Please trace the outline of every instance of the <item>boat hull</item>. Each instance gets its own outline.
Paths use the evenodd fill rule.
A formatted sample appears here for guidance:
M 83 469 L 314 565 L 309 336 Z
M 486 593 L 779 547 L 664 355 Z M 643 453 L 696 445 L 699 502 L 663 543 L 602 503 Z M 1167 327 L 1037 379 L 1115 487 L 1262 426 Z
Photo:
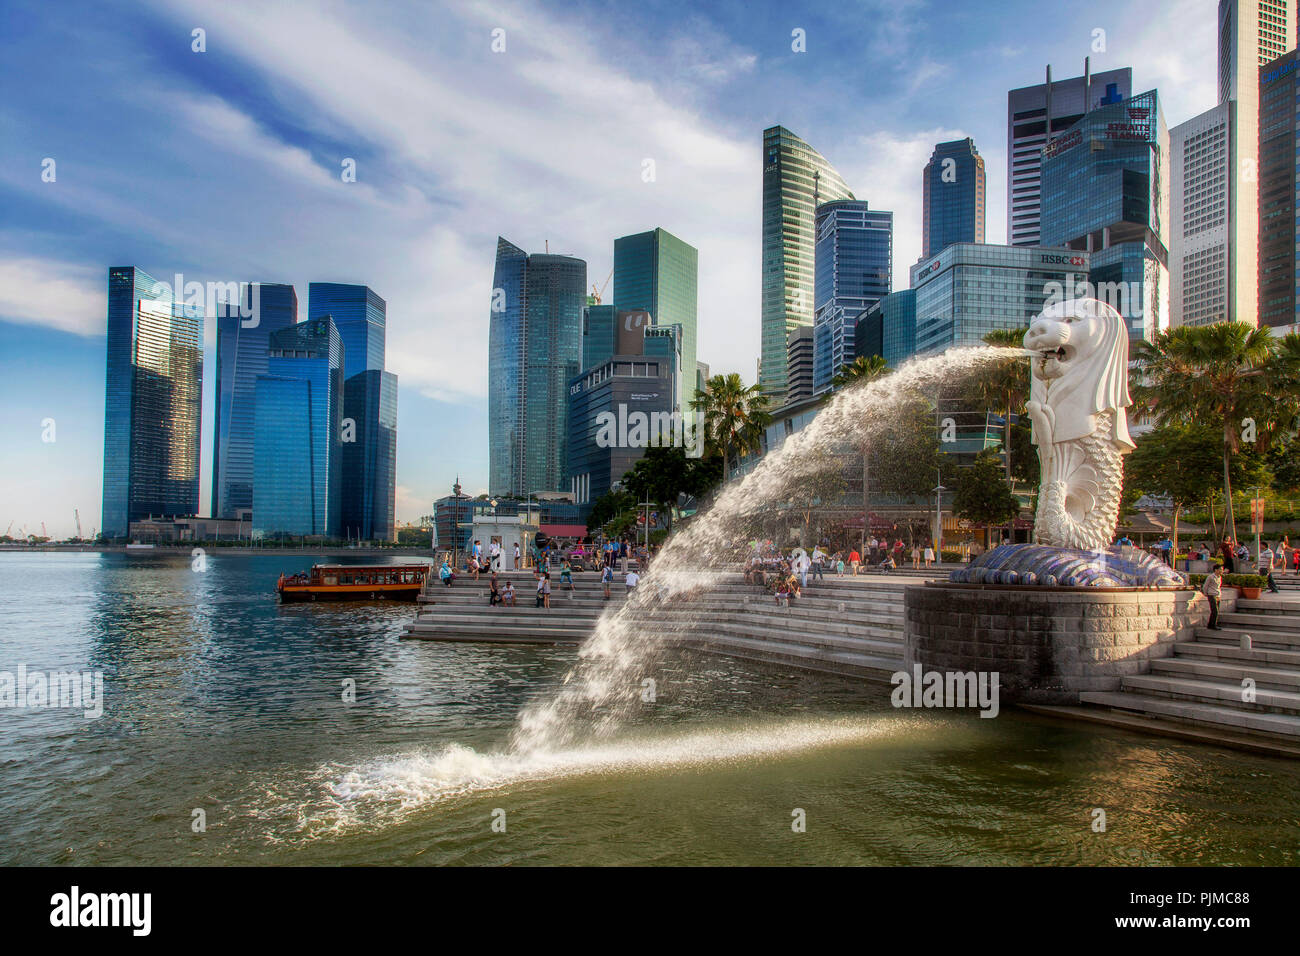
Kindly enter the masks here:
M 341 602 L 396 601 L 415 602 L 422 589 L 422 584 L 394 586 L 286 586 L 279 592 L 281 603 L 299 603 L 327 601 Z

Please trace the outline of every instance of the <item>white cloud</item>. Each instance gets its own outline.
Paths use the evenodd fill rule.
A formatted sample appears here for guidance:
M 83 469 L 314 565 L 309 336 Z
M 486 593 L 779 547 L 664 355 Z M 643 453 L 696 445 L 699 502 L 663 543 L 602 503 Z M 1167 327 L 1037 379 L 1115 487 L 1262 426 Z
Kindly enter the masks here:
M 47 259 L 21 258 L 0 260 L 0 318 L 17 323 L 46 326 L 88 337 L 102 335 L 106 327 L 106 295 L 107 267 L 101 269 Z

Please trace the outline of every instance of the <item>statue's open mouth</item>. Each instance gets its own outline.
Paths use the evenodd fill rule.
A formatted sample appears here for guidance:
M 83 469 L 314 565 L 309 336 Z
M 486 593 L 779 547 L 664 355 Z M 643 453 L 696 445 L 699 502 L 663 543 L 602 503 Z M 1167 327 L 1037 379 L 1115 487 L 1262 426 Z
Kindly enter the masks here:
M 1064 345 L 1054 349 L 1041 351 L 1042 359 L 1051 359 L 1053 358 L 1064 361 L 1067 357 L 1067 350 Z

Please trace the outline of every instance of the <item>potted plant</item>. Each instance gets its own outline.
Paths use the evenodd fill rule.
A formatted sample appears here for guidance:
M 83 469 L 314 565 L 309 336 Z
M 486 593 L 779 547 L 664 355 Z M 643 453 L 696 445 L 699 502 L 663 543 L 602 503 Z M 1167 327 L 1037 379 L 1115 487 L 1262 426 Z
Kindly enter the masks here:
M 1267 583 L 1266 577 L 1258 574 L 1228 574 L 1223 577 L 1223 585 L 1237 588 L 1244 599 L 1258 599 Z

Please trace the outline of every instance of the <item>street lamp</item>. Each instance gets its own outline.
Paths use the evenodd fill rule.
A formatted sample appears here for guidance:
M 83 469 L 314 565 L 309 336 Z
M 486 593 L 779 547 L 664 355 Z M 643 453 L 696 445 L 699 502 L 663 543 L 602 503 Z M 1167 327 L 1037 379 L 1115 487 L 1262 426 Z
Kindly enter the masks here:
M 943 492 L 947 490 L 941 483 L 941 470 L 936 468 L 937 482 L 936 486 L 933 490 L 936 496 L 936 505 L 934 533 L 935 539 L 935 557 L 937 563 L 941 563 L 942 559 L 941 554 L 941 496 Z

